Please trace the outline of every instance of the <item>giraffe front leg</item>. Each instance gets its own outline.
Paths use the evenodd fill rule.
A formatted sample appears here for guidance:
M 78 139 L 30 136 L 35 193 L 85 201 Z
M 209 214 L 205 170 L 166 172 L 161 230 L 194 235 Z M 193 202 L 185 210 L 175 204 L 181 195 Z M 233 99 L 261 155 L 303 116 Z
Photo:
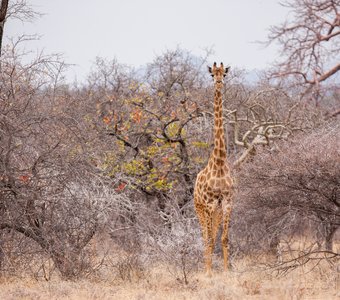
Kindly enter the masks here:
M 228 206 L 225 211 L 224 213 L 223 224 L 222 241 L 222 245 L 224 262 L 224 271 L 228 271 L 229 267 L 230 268 L 229 249 L 229 235 L 228 237 L 229 231 L 229 224 L 231 212 L 231 206 Z
M 211 277 L 212 273 L 212 256 L 214 245 L 213 231 L 212 224 L 212 219 L 209 215 L 206 219 L 205 229 L 204 231 L 205 237 L 204 235 L 205 245 L 205 256 L 206 272 L 207 276 Z
M 206 273 L 211 276 L 211 265 L 210 250 L 211 244 L 210 239 L 211 241 L 211 221 L 209 225 L 209 221 L 212 218 L 210 218 L 209 214 L 204 207 L 203 208 L 195 198 L 195 207 L 196 211 L 201 227 L 201 231 L 204 243 L 204 256 Z

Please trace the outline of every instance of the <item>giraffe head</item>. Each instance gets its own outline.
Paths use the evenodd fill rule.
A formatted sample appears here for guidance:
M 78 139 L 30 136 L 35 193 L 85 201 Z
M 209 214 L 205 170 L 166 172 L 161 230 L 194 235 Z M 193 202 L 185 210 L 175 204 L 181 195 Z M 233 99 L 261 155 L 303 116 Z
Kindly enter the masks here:
M 216 62 L 214 62 L 213 67 L 208 67 L 209 72 L 213 78 L 214 80 L 214 84 L 215 84 L 217 88 L 222 88 L 224 82 L 224 78 L 227 74 L 230 68 L 231 67 L 224 68 L 222 61 L 220 64 L 220 68 L 219 66 L 218 68 Z

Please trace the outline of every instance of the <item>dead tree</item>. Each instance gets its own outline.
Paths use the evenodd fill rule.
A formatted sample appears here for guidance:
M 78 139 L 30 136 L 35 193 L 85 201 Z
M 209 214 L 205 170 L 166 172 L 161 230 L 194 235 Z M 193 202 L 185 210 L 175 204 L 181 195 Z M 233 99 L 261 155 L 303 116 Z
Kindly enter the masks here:
M 268 146 L 274 149 L 278 146 L 274 143 L 279 140 L 286 140 L 296 132 L 311 128 L 315 126 L 315 120 L 318 120 L 317 112 L 307 106 L 301 109 L 301 105 L 289 96 L 284 90 L 271 87 L 266 87 L 259 90 L 251 91 L 236 109 L 228 110 L 225 115 L 232 129 L 231 134 L 233 137 L 233 143 L 236 148 L 237 158 L 234 162 L 234 167 L 238 168 L 246 161 L 254 157 L 258 149 L 264 146 Z
M 256 242 L 271 235 L 278 238 L 283 235 L 308 234 L 317 242 L 322 243 L 327 251 L 332 251 L 333 238 L 340 225 L 340 174 L 339 169 L 335 162 L 339 160 L 339 125 L 333 122 L 307 133 L 301 133 L 286 143 L 280 143 L 280 148 L 270 152 L 265 149 L 259 152 L 255 159 L 243 166 L 239 178 L 239 183 L 242 188 L 239 192 L 238 210 L 250 212 L 247 217 L 252 227 L 256 229 L 257 223 L 264 231 L 253 240 Z M 310 233 L 305 229 L 309 226 L 311 228 Z
M 313 100 L 318 104 L 322 93 L 322 83 L 334 76 L 340 69 L 340 48 L 339 44 L 340 34 L 340 0 L 293 0 L 284 2 L 283 6 L 289 8 L 292 14 L 284 23 L 270 28 L 270 32 L 268 36 L 267 45 L 275 43 L 279 45 L 280 53 L 280 58 L 274 65 L 273 70 L 269 73 L 269 77 L 277 79 L 280 82 L 288 82 L 293 86 L 301 86 L 301 95 Z
M 23 22 L 30 22 L 42 15 L 42 14 L 34 10 L 34 8 L 29 4 L 28 4 L 26 0 L 14 0 L 10 2 L 7 0 L 2 0 L 0 8 L 0 55 L 1 57 L 2 44 L 4 33 L 4 28 L 5 22 L 9 19 L 15 19 L 19 20 Z
M 0 14 L 0 57 L 1 55 L 2 43 L 4 27 L 7 12 L 8 4 L 8 0 L 3 0 L 1 1 Z
M 31 61 L 20 59 L 24 57 L 17 42 L 13 48 L 4 50 L 2 61 L 2 71 L 0 75 L 0 233 L 1 240 L 7 232 L 15 232 L 26 239 L 33 246 L 38 245 L 45 255 L 52 260 L 64 278 L 72 278 L 82 273 L 87 263 L 84 259 L 84 249 L 96 232 L 104 211 L 100 194 L 104 185 L 99 181 L 93 185 L 97 173 L 87 156 L 86 142 L 91 130 L 81 130 L 87 126 L 80 118 L 76 121 L 72 113 L 80 115 L 80 111 L 75 112 L 77 108 L 72 102 L 77 102 L 65 91 L 60 80 L 65 64 L 56 56 L 42 55 Z M 3 254 L 0 249 L 0 261 Z

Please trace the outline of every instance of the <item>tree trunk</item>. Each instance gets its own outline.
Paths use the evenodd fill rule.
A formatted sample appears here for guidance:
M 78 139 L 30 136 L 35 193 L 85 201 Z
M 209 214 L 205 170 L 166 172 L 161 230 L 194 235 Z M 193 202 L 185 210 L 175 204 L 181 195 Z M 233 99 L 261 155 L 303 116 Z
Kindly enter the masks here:
M 4 26 L 6 18 L 7 11 L 8 5 L 8 0 L 1 0 L 0 15 L 0 55 L 1 57 L 2 44 L 4 28 Z
M 325 247 L 327 251 L 333 251 L 333 239 L 338 227 L 330 225 L 330 226 L 326 228 L 325 243 Z
M 1 268 L 2 270 L 5 255 L 3 249 L 2 234 L 0 231 L 0 271 L 1 273 Z
M 67 253 L 67 254 L 61 251 L 54 251 L 51 253 L 51 257 L 55 265 L 59 271 L 63 280 L 71 280 L 77 278 L 81 272 L 83 267 L 79 259 L 80 254 L 78 253 Z

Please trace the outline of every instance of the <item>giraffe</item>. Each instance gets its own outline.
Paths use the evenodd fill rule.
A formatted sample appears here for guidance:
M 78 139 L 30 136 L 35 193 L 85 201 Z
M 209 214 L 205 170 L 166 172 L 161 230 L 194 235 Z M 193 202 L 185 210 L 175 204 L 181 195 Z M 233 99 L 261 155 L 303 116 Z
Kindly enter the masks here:
M 214 81 L 214 147 L 206 167 L 198 173 L 194 191 L 194 205 L 200 223 L 205 246 L 205 262 L 207 275 L 211 277 L 212 261 L 212 256 L 218 230 L 222 222 L 223 223 L 222 244 L 224 263 L 224 270 L 227 271 L 229 267 L 228 248 L 228 229 L 232 203 L 232 198 L 233 182 L 227 160 L 226 146 L 224 137 L 222 97 L 222 89 L 225 77 L 229 70 L 229 67 L 225 69 L 222 62 L 218 68 L 215 61 L 212 68 L 207 67 Z

